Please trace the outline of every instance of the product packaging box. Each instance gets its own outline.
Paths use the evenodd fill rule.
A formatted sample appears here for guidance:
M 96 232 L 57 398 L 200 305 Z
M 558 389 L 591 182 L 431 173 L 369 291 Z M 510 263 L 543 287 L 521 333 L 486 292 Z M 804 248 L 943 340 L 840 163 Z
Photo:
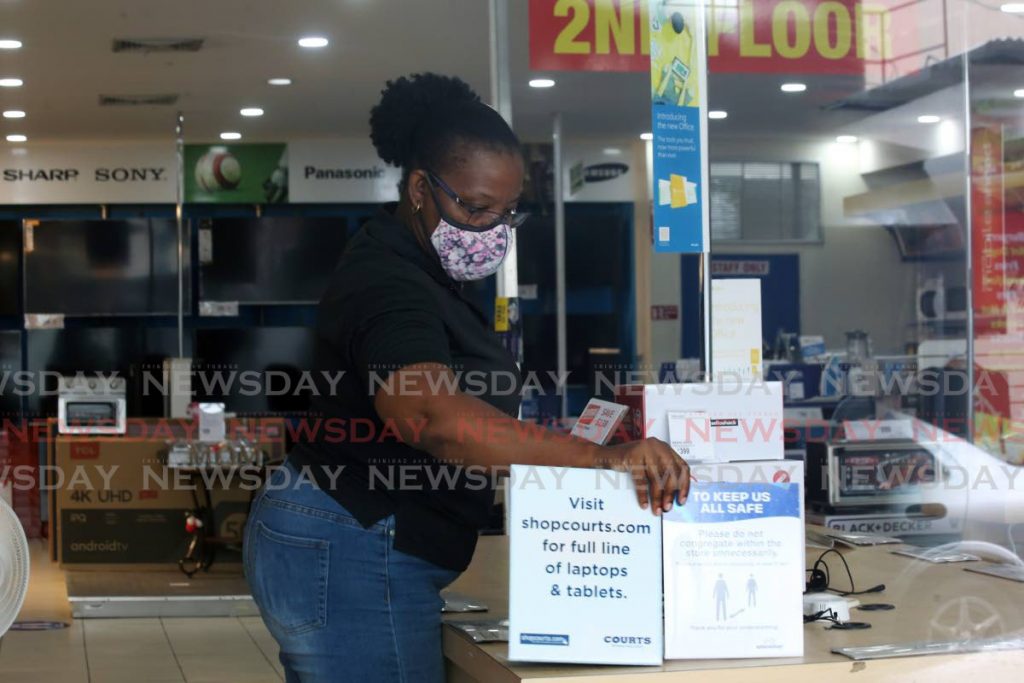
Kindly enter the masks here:
M 803 463 L 770 461 L 697 466 L 687 502 L 663 516 L 663 542 L 665 625 L 665 659 L 796 657 L 803 655 L 804 526 L 803 511 Z
M 730 462 L 784 459 L 783 387 L 781 382 L 743 381 L 716 381 L 701 383 L 635 385 L 619 385 L 615 391 L 615 401 L 629 407 L 624 424 L 625 432 L 635 439 L 655 437 L 668 443 L 689 462 Z
M 639 506 L 632 480 L 627 473 L 599 470 L 514 465 L 509 482 L 510 512 L 509 659 L 514 661 L 638 665 L 662 663 L 661 518 Z

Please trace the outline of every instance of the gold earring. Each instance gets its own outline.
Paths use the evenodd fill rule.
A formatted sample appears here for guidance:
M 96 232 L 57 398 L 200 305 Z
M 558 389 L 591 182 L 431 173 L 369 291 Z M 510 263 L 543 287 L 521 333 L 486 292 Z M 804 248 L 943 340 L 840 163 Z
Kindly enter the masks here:
M 414 212 L 414 214 L 419 213 L 419 212 L 421 209 L 421 204 L 417 204 L 415 207 Z

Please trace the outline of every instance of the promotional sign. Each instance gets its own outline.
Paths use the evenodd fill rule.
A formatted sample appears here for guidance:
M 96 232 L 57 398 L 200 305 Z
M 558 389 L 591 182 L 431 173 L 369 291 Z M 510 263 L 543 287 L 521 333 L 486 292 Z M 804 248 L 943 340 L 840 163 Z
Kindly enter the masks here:
M 620 385 L 615 388 L 615 402 L 629 406 L 624 430 L 632 439 L 654 437 L 672 445 L 683 458 L 719 462 L 784 459 L 783 383 L 779 382 L 744 382 L 720 380 L 713 382 L 699 382 L 682 384 Z
M 57 144 L 34 143 L 24 146 L 7 145 L 0 152 L 0 204 L 57 204 L 128 203 L 137 204 L 166 203 L 173 204 L 176 200 L 176 152 L 173 144 L 151 143 Z
M 707 16 L 707 40 L 711 71 L 718 73 L 863 74 L 867 66 L 893 59 L 894 36 L 898 36 L 902 56 L 912 56 L 920 39 L 917 9 L 899 0 L 705 0 L 652 0 L 615 0 L 529 0 L 530 68 L 535 71 L 645 71 L 648 67 L 650 25 L 649 16 L 653 12 L 685 13 L 682 8 L 702 8 Z
M 994 122 L 989 125 L 975 128 L 971 132 L 971 229 L 973 272 L 972 305 L 974 312 L 974 330 L 977 337 L 1007 334 L 1007 295 L 1010 291 L 1006 284 L 1007 273 L 1014 272 L 1008 269 L 1008 249 L 1005 223 L 1003 153 L 1003 138 L 1000 124 Z M 1015 257 L 1013 266 L 1017 266 L 1020 259 Z
M 283 203 L 288 201 L 288 176 L 287 145 L 280 143 L 271 144 L 186 145 L 184 155 L 185 203 L 237 203 L 250 204 Z
M 652 112 L 654 195 L 653 209 L 654 247 L 656 252 L 701 253 L 710 250 L 708 200 L 707 130 L 706 109 L 706 68 L 704 12 L 702 6 L 689 0 L 668 3 L 653 0 L 650 18 L 651 57 L 650 61 Z
M 600 444 L 607 444 L 624 419 L 627 407 L 622 405 L 592 398 L 587 404 L 571 431 L 571 435 Z
M 718 377 L 728 377 L 733 379 L 762 380 L 762 352 L 761 279 L 713 279 L 711 291 L 712 372 Z
M 795 657 L 803 655 L 804 526 L 802 497 L 803 463 L 786 461 L 775 463 L 750 463 L 696 467 L 687 502 L 664 515 L 663 524 L 665 659 Z
M 640 509 L 630 475 L 613 471 L 513 465 L 509 484 L 510 522 L 509 660 L 518 661 L 607 664 L 660 664 L 662 660 L 661 521 L 648 510 Z
M 386 203 L 398 200 L 398 187 L 402 171 L 381 161 L 369 140 L 336 140 L 332 141 L 302 140 L 289 143 L 288 150 L 289 201 L 293 203 L 320 203 L 353 202 Z

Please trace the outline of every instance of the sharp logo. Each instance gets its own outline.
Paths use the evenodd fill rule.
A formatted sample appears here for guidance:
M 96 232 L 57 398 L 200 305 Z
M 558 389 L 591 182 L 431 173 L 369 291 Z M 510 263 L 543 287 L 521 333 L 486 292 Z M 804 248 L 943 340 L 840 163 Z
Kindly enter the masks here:
M 171 179 L 166 168 L 148 167 L 118 167 L 114 168 L 100 167 L 93 170 L 93 180 L 98 183 L 162 182 Z M 77 182 L 83 174 L 79 169 L 71 168 L 6 168 L 1 172 L 4 182 L 12 183 L 21 182 L 55 182 L 60 183 Z
M 627 164 L 616 162 L 589 165 L 584 170 L 584 181 L 587 183 L 595 183 L 615 179 L 627 173 L 630 167 Z

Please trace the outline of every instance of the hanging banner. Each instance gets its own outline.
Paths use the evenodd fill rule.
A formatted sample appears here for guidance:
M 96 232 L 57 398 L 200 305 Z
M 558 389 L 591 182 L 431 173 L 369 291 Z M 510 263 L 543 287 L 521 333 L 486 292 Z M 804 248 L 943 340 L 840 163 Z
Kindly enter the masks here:
M 650 26 L 651 48 L 650 69 L 651 77 L 654 195 L 653 205 L 654 247 L 656 252 L 699 253 L 710 251 L 708 201 L 706 90 L 706 65 L 704 13 L 699 2 L 692 0 L 651 0 Z
M 1000 123 L 993 122 L 988 125 L 974 128 L 971 133 L 971 208 L 973 277 L 972 306 L 975 315 L 974 328 L 976 337 L 1003 335 L 1007 333 L 1007 291 L 1006 282 L 1008 259 L 1004 218 L 1003 138 Z
M 185 203 L 206 203 L 257 204 L 282 203 L 288 201 L 288 180 L 287 145 L 280 143 L 267 144 L 243 144 L 185 145 Z
M 913 53 L 919 31 L 915 3 L 880 0 L 868 3 L 854 0 L 654 0 L 656 13 L 672 7 L 707 7 L 707 36 L 710 67 L 713 72 L 757 72 L 803 74 L 863 74 L 867 65 L 892 59 L 893 36 L 899 34 L 901 54 Z M 530 0 L 529 13 L 530 39 L 530 68 L 535 71 L 645 71 L 650 49 L 649 0 Z M 929 44 L 943 39 L 937 35 Z
M 129 203 L 133 204 L 174 203 L 176 196 L 176 155 L 174 144 L 145 143 L 63 144 L 32 143 L 21 146 L 9 145 L 0 150 L 0 204 L 102 204 Z
M 401 178 L 401 170 L 385 164 L 381 161 L 369 140 L 304 140 L 288 143 L 289 201 L 293 203 L 317 203 L 360 202 L 383 203 L 398 200 L 398 185 Z

